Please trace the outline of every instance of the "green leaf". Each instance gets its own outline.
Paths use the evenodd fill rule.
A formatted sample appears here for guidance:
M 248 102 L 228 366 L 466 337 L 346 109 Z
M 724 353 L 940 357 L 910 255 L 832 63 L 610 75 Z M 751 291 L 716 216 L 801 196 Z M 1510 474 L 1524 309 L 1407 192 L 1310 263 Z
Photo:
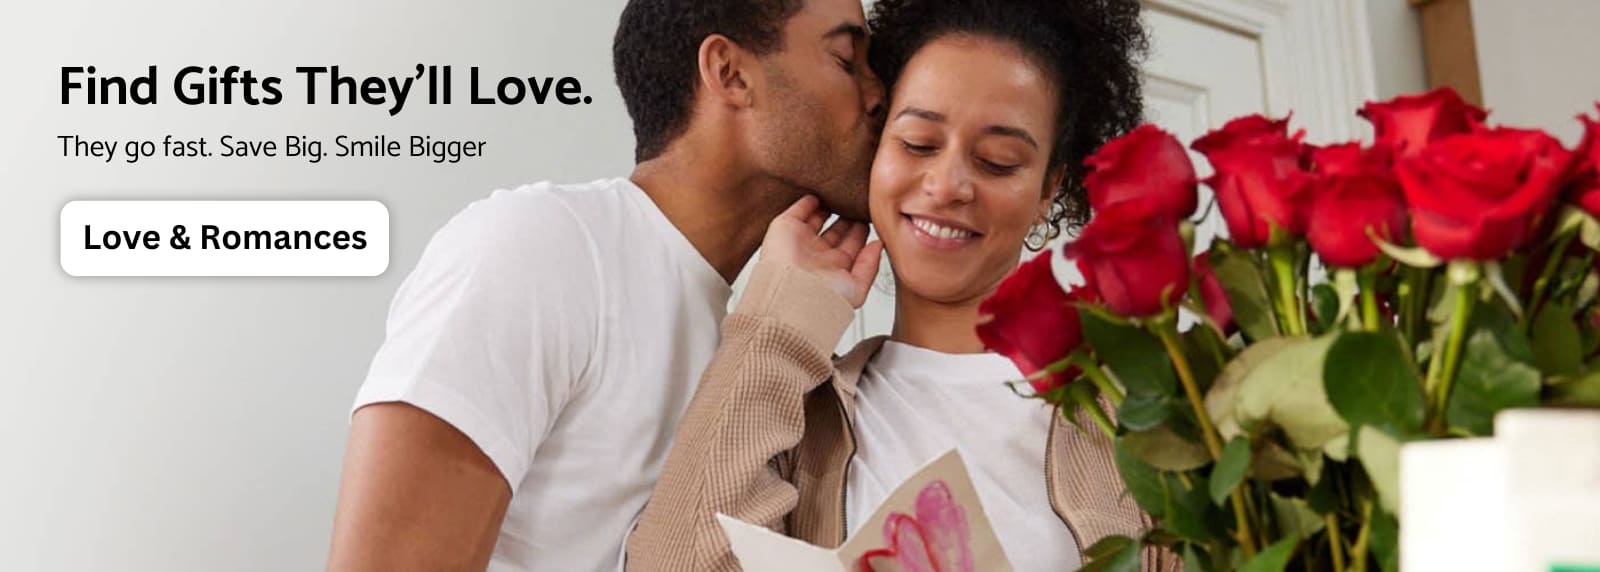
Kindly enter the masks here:
M 1340 470 L 1340 465 L 1324 464 L 1324 473 L 1306 493 L 1305 500 L 1308 504 L 1309 508 L 1319 514 L 1323 514 L 1339 510 L 1347 493 L 1339 488 L 1339 479 L 1331 472 Z
M 1211 459 L 1207 450 L 1203 444 L 1183 439 L 1167 427 L 1158 427 L 1150 430 L 1129 433 L 1123 437 L 1125 447 L 1141 460 L 1158 469 L 1166 471 L 1186 471 L 1196 469 L 1210 464 Z
M 1166 501 L 1162 476 L 1158 471 L 1134 455 L 1126 444 L 1125 439 L 1119 438 L 1115 450 L 1115 462 L 1128 492 L 1142 509 L 1154 518 L 1163 518 Z
M 1165 395 L 1176 394 L 1177 382 L 1171 361 L 1159 340 L 1144 330 L 1133 326 L 1114 324 L 1085 309 L 1079 310 L 1085 337 L 1096 354 L 1124 386 L 1129 394 L 1143 393 Z
M 1079 572 L 1138 572 L 1140 564 L 1139 558 L 1141 549 L 1140 543 L 1126 536 L 1112 536 L 1102 539 L 1084 552 L 1089 561 Z
M 1423 423 L 1425 410 L 1424 397 L 1418 376 L 1397 339 L 1388 334 L 1359 332 L 1340 334 L 1329 349 L 1322 369 L 1327 396 L 1336 410 L 1350 425 L 1375 426 L 1396 435 L 1417 431 Z
M 1551 393 L 1550 404 L 1564 406 L 1600 407 L 1600 371 L 1593 371 L 1573 379 L 1563 380 L 1551 386 Z
M 1537 366 L 1544 374 L 1554 376 L 1575 376 L 1582 372 L 1584 353 L 1581 334 L 1574 319 L 1572 309 L 1560 303 L 1549 303 L 1542 309 L 1532 323 L 1531 336 L 1531 346 Z
M 1163 395 L 1155 393 L 1133 393 L 1128 395 L 1117 412 L 1119 425 L 1131 431 L 1141 431 L 1157 427 L 1171 416 L 1172 410 L 1170 406 L 1171 400 Z
M 1270 338 L 1248 346 L 1225 366 L 1210 389 L 1206 393 L 1204 402 L 1207 410 L 1225 440 L 1244 433 L 1237 418 L 1236 411 L 1236 403 L 1239 391 L 1247 375 L 1268 358 L 1293 344 L 1295 340 L 1288 338 Z
M 1311 292 L 1313 316 L 1312 333 L 1317 335 L 1337 328 L 1340 315 L 1341 303 L 1339 295 L 1331 284 L 1321 283 L 1314 286 Z
M 1380 569 L 1386 572 L 1399 572 L 1399 552 L 1400 548 L 1398 522 L 1392 514 L 1384 511 L 1374 510 L 1371 516 L 1370 543 L 1372 553 L 1379 563 Z
M 1217 537 L 1225 535 L 1222 515 L 1209 500 L 1208 485 L 1205 477 L 1197 473 L 1187 473 L 1187 482 L 1177 474 L 1165 473 L 1163 482 L 1166 495 L 1163 522 L 1166 528 L 1183 539 L 1199 543 L 1209 543 Z
M 1285 448 L 1280 444 L 1272 440 L 1264 440 L 1255 447 L 1248 474 L 1249 478 L 1261 481 L 1274 481 L 1304 476 L 1310 480 L 1310 476 L 1305 474 L 1306 469 L 1298 455 Z
M 1234 319 L 1245 336 L 1253 340 L 1264 340 L 1278 336 L 1280 332 L 1273 311 L 1272 299 L 1268 292 L 1264 275 L 1248 251 L 1239 251 L 1226 241 L 1220 240 L 1213 243 L 1209 260 L 1234 312 Z
M 1308 538 L 1327 527 L 1325 519 L 1315 511 L 1311 507 L 1306 499 L 1284 497 L 1274 493 L 1270 493 L 1270 500 L 1275 518 L 1281 532 L 1300 538 Z
M 1258 553 L 1239 568 L 1239 572 L 1281 572 L 1285 569 L 1299 542 L 1298 538 L 1291 536 L 1274 544 Z
M 1242 437 L 1235 437 L 1227 443 L 1209 478 L 1211 500 L 1219 506 L 1231 495 L 1233 490 L 1243 479 L 1250 465 L 1251 453 L 1250 441 Z
M 1531 363 L 1534 352 L 1510 320 L 1492 308 L 1486 308 L 1474 320 L 1475 326 L 1469 334 L 1463 351 L 1455 385 L 1446 404 L 1445 419 L 1449 426 L 1476 435 L 1492 435 L 1494 415 L 1505 408 L 1533 406 L 1537 404 L 1542 385 L 1540 373 Z
M 1398 511 L 1399 489 L 1399 458 L 1401 442 L 1383 431 L 1371 426 L 1362 426 L 1357 433 L 1356 454 L 1378 494 L 1380 506 L 1391 513 Z
M 1282 430 L 1294 448 L 1302 450 L 1320 449 L 1330 441 L 1348 432 L 1348 425 L 1330 403 L 1323 389 L 1322 367 L 1334 337 L 1296 338 L 1294 342 L 1263 361 L 1248 373 L 1239 391 L 1235 414 L 1241 425 L 1247 429 L 1264 421 Z
M 1194 544 L 1185 543 L 1183 551 L 1183 562 L 1184 570 L 1192 572 L 1205 572 L 1211 570 L 1209 561 Z
M 1084 552 L 1084 556 L 1092 560 L 1096 560 L 1113 556 L 1126 548 L 1138 544 L 1133 538 L 1120 535 L 1106 536 L 1088 548 Z
M 1444 261 L 1422 247 L 1405 247 L 1393 244 L 1380 239 L 1374 241 L 1383 253 L 1405 265 L 1416 268 L 1434 268 L 1444 264 Z

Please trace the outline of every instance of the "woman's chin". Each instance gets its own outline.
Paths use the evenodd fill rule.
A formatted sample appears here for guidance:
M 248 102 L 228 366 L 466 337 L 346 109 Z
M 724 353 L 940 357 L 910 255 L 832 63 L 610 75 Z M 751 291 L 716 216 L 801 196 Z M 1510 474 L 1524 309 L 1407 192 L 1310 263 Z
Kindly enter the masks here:
M 916 271 L 899 273 L 899 287 L 902 292 L 911 294 L 921 300 L 937 303 L 958 303 L 970 298 L 975 289 L 969 274 L 961 272 L 941 272 L 936 268 L 921 267 Z

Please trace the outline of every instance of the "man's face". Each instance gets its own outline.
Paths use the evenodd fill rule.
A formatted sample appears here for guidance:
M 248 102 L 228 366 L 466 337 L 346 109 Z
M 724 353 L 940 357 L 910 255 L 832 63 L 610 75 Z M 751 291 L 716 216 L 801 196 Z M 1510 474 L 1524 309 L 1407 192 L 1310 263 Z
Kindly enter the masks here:
M 848 218 L 867 220 L 867 185 L 880 123 L 879 111 L 883 101 L 883 88 L 866 63 L 867 42 L 864 13 L 858 0 L 807 0 L 804 7 L 784 24 L 784 47 L 762 58 L 764 92 L 756 95 L 769 105 L 758 105 L 749 143 L 761 169 L 790 185 L 818 195 L 826 207 Z

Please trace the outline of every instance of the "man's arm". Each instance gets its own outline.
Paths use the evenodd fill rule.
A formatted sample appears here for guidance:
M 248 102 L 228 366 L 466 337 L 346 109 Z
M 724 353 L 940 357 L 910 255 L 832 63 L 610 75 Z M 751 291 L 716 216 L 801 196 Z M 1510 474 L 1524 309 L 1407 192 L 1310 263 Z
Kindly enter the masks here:
M 484 570 L 488 563 L 512 493 L 509 486 L 490 459 L 466 436 L 446 422 L 417 407 L 402 403 L 384 403 L 361 407 L 354 416 L 345 457 L 335 521 L 329 571 Z

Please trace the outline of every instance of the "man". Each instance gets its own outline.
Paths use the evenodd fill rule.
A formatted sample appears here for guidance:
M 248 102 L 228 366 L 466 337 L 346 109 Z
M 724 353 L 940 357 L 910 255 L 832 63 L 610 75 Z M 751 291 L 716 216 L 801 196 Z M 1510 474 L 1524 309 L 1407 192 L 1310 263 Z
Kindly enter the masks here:
M 832 211 L 865 221 L 867 177 L 883 93 L 866 67 L 864 15 L 858 0 L 630 0 L 613 43 L 617 81 L 635 127 L 637 165 L 630 177 L 573 185 L 539 184 L 498 193 L 467 208 L 439 231 L 392 303 L 383 345 L 357 398 L 342 478 L 329 567 L 334 570 L 614 570 L 621 567 L 624 540 L 647 499 L 667 453 L 673 432 L 715 347 L 733 280 L 758 247 L 767 223 L 802 196 L 815 193 Z

